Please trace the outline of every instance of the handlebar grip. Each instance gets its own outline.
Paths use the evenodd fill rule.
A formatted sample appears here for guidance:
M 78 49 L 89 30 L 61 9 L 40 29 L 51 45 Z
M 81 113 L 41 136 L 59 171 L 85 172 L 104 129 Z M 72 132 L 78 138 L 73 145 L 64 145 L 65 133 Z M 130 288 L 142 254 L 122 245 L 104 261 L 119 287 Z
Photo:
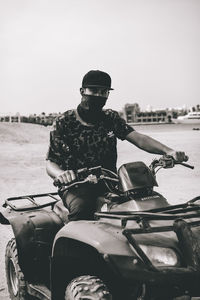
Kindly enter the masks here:
M 192 169 L 194 169 L 194 166 L 184 163 L 180 162 L 182 163 L 177 163 L 185 167 Z

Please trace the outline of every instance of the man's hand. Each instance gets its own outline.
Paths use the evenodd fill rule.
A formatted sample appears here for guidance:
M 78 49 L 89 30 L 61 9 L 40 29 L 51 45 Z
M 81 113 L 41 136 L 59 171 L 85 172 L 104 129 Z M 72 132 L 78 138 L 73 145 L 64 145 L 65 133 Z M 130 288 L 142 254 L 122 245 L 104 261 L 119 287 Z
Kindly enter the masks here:
M 185 152 L 179 151 L 171 150 L 167 152 L 166 155 L 172 156 L 174 159 L 175 160 L 179 162 L 187 161 L 188 160 L 188 156 L 186 156 Z
M 63 184 L 67 184 L 75 180 L 76 178 L 75 174 L 73 170 L 68 170 L 61 172 L 55 179 L 55 181 L 60 183 Z

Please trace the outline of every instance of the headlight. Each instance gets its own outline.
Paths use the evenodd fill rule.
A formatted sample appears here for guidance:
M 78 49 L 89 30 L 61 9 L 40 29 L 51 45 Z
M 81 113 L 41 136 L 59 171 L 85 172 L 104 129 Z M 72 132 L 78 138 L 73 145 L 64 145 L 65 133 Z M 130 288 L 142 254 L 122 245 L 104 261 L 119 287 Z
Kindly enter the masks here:
M 146 255 L 152 263 L 153 265 L 158 266 L 176 266 L 180 265 L 179 260 L 176 254 L 171 248 L 167 248 L 159 247 L 154 246 L 140 245 L 141 248 Z

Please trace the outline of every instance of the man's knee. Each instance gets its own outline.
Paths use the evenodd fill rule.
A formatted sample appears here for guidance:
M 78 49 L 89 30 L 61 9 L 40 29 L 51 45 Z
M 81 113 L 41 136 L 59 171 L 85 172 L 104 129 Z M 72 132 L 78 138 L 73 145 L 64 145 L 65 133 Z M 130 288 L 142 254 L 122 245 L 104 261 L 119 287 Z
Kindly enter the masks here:
M 69 220 L 76 220 L 87 219 L 85 220 L 93 219 L 93 217 L 95 209 L 95 199 L 90 195 L 83 193 L 68 193 L 68 194 L 62 196 L 64 204 L 68 209 L 69 211 Z
M 70 206 L 69 213 L 69 219 L 70 221 L 75 220 L 92 220 L 94 217 L 94 208 L 90 206 L 86 203 L 79 203 L 81 202 L 74 204 Z

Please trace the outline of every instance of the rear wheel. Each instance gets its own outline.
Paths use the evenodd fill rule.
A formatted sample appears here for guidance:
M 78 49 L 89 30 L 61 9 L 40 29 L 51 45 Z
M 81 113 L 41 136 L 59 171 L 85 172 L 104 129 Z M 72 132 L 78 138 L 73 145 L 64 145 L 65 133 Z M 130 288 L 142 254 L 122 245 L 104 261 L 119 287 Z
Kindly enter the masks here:
M 18 257 L 16 243 L 15 239 L 13 237 L 8 243 L 6 248 L 5 261 L 5 265 L 7 281 L 8 289 L 10 296 L 11 300 L 27 300 L 28 298 L 27 290 L 26 286 L 26 282 L 24 278 L 24 276 L 20 268 L 18 261 Z
M 69 284 L 66 289 L 65 296 L 65 300 L 85 299 L 85 300 L 89 299 L 96 300 L 112 300 L 112 296 L 103 281 L 96 277 L 96 276 L 85 275 L 76 278 L 72 280 Z

